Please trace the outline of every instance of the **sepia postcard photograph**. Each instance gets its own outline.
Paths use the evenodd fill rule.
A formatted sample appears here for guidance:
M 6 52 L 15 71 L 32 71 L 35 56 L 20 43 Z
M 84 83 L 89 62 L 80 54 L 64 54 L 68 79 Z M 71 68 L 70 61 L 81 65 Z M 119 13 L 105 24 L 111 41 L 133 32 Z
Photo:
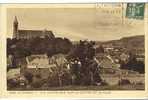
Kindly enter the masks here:
M 1 50 L 4 58 L 3 61 L 3 73 L 1 81 L 4 80 L 3 84 L 5 92 L 12 95 L 14 94 L 26 92 L 34 93 L 38 91 L 43 92 L 56 93 L 57 91 L 66 93 L 71 92 L 78 93 L 84 95 L 86 91 L 92 93 L 96 94 L 103 90 L 100 94 L 107 95 L 111 95 L 112 91 L 116 93 L 118 91 L 123 92 L 128 91 L 127 95 L 131 94 L 136 97 L 136 92 L 143 94 L 146 98 L 147 89 L 146 66 L 146 34 L 148 27 L 148 3 L 98 3 L 96 4 L 52 4 L 48 5 L 44 4 L 40 4 L 40 6 L 26 4 L 10 5 L 9 6 L 1 5 L 5 8 L 3 12 L 5 18 L 2 17 L 6 27 L 4 28 L 6 33 L 2 36 L 5 41 L 5 49 Z

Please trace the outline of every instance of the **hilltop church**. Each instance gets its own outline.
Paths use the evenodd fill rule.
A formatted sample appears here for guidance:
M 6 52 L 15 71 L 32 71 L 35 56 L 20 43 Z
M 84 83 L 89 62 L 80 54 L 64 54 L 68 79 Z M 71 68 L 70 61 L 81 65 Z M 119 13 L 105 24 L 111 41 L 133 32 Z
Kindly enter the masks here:
M 20 30 L 18 27 L 19 24 L 16 15 L 13 23 L 13 38 L 20 39 L 27 39 L 39 37 L 39 38 L 43 38 L 47 37 L 52 39 L 53 38 L 55 37 L 52 31 L 44 30 Z

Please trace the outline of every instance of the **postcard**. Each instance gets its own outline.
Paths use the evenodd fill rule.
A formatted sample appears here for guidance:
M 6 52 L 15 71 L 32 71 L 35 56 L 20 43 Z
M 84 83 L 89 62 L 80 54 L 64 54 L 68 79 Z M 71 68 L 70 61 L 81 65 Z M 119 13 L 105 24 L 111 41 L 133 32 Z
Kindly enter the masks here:
M 0 79 L 1 83 L 0 92 L 1 90 L 1 97 L 49 97 L 84 98 L 148 98 L 148 72 L 147 56 L 148 54 L 147 49 L 148 15 L 148 3 L 96 3 L 92 4 L 0 4 L 1 34 L 0 33 L 1 41 L 1 71 L 0 69 L 1 77 Z

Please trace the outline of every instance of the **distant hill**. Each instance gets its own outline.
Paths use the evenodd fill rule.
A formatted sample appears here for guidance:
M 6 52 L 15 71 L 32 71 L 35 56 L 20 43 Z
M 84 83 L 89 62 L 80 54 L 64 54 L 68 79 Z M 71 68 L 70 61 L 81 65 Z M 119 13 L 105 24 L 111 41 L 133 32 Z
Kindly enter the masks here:
M 130 48 L 136 48 L 134 47 L 139 48 L 144 48 L 144 35 L 142 35 L 138 36 L 126 37 L 125 37 L 119 40 L 123 43 L 123 44 L 125 47 Z
M 144 35 L 138 35 L 138 36 L 124 37 L 118 40 L 113 40 L 105 42 L 102 42 L 102 44 L 106 45 L 110 45 L 124 47 L 129 49 L 133 49 L 138 48 L 144 49 Z M 99 44 L 101 43 L 99 42 L 98 42 Z
M 144 37 L 145 39 L 144 35 L 138 35 L 136 36 L 124 37 L 118 40 L 113 40 L 102 42 L 104 41 L 95 41 L 96 43 L 96 45 L 94 46 L 99 47 L 99 45 L 102 45 L 100 44 L 105 45 L 110 45 L 122 47 L 132 50 L 130 49 L 139 49 L 139 48 L 144 50 Z M 79 43 L 79 41 L 72 41 L 73 44 L 75 44 Z

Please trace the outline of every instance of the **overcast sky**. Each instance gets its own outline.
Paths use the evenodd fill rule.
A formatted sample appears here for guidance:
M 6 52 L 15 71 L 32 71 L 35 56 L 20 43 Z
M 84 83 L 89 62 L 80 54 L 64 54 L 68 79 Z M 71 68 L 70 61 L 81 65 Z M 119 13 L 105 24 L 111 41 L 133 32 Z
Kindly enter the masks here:
M 95 40 L 102 41 L 118 39 L 125 36 L 142 35 L 144 34 L 144 21 L 142 20 L 135 20 L 129 19 L 131 20 L 124 19 L 124 24 L 122 24 L 122 18 L 121 14 L 115 15 L 108 13 L 102 13 L 98 7 L 98 9 L 92 8 L 25 8 L 27 9 L 21 8 L 11 8 L 7 9 L 7 33 L 8 37 L 11 37 L 13 32 L 13 24 L 14 16 L 18 16 L 17 17 L 19 24 L 19 29 L 45 30 L 43 29 L 51 30 L 53 31 L 55 36 L 59 37 L 66 37 L 72 40 L 78 40 L 82 39 Z

